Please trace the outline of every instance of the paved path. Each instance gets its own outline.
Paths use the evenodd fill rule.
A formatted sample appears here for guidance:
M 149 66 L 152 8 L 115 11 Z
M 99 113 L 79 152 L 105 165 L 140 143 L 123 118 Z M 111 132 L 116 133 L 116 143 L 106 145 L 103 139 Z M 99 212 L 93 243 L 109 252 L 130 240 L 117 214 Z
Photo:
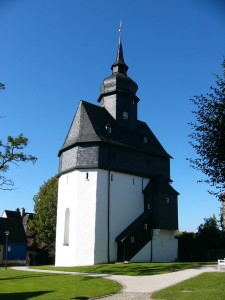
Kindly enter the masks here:
M 217 272 L 218 270 L 217 265 L 211 265 L 207 266 L 189 269 L 170 273 L 158 275 L 144 276 L 134 276 L 118 275 L 96 274 L 85 273 L 56 271 L 44 270 L 30 269 L 26 267 L 14 267 L 14 269 L 35 272 L 41 272 L 62 274 L 81 275 L 96 277 L 101 277 L 117 281 L 124 287 L 121 293 L 109 296 L 102 298 L 108 300 L 126 300 L 130 299 L 131 300 L 135 299 L 142 300 L 150 299 L 150 295 L 154 292 L 176 284 L 185 280 L 199 275 L 205 272 Z M 221 271 L 225 271 L 224 267 Z

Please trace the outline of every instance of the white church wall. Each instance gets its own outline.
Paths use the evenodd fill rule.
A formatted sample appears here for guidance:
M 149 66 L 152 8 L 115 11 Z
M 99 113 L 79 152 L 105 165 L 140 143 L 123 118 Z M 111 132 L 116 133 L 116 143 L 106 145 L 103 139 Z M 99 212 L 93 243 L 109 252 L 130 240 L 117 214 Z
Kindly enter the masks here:
M 95 236 L 95 249 L 94 253 L 95 259 L 95 264 L 102 263 L 108 263 L 109 258 L 108 255 L 108 190 L 109 176 L 109 172 L 104 170 L 98 170 L 97 183 L 97 190 L 96 213 Z
M 171 230 L 161 230 L 155 229 L 157 230 L 153 230 L 153 235 L 152 246 L 153 252 L 152 254 L 153 262 L 168 262 L 177 260 L 178 250 L 178 240 L 173 238 L 176 232 L 177 231 Z
M 110 262 L 117 261 L 117 243 L 115 242 L 115 238 L 131 223 L 141 214 L 144 212 L 144 198 L 142 192 L 149 180 L 136 176 L 114 172 L 111 172 L 110 177 L 110 241 Z
M 70 265 L 85 265 L 94 264 L 95 225 L 96 199 L 96 189 L 97 173 L 96 171 L 84 170 L 80 171 L 77 170 L 61 176 L 59 180 L 58 208 L 57 217 L 57 227 L 56 250 L 56 265 L 61 265 L 65 266 Z M 64 245 L 64 234 L 65 212 L 68 207 L 70 209 L 69 240 L 69 245 Z
M 117 261 L 117 245 L 115 238 L 144 211 L 144 198 L 142 192 L 149 180 L 136 176 L 103 170 L 77 170 L 61 176 L 59 180 L 57 223 L 56 254 L 56 266 L 63 266 L 92 265 L 92 264 L 113 262 Z M 153 230 L 154 232 L 152 247 L 150 242 L 138 253 L 132 258 L 131 262 L 147 262 L 151 260 L 151 249 L 153 250 L 152 257 L 154 261 L 174 261 L 177 257 L 177 240 L 173 239 L 174 231 L 164 230 Z M 66 223 L 66 227 L 69 232 L 65 231 L 65 212 L 69 210 L 69 224 Z

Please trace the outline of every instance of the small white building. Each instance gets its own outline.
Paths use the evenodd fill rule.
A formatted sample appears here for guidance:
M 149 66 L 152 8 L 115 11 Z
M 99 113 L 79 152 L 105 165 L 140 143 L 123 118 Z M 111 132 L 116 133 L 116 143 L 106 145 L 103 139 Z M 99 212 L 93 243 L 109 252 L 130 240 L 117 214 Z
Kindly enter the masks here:
M 148 126 L 137 118 L 137 108 L 139 99 L 136 95 L 138 86 L 127 74 L 128 66 L 124 63 L 122 44 L 120 40 L 115 63 L 111 66 L 112 74 L 102 82 L 100 98 L 98 100 L 99 106 L 83 101 L 81 101 L 62 148 L 59 152 L 60 161 L 56 244 L 56 266 L 71 266 L 88 265 L 126 261 L 136 262 L 173 261 L 177 259 L 177 240 L 173 238 L 178 228 L 177 198 L 178 194 L 171 186 L 170 171 L 170 156 L 164 149 Z

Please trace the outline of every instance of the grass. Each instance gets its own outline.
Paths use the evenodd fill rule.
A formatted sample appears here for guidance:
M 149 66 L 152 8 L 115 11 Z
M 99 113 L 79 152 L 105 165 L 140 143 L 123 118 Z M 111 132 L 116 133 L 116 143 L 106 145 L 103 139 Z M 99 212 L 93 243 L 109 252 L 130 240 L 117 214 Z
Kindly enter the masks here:
M 0 268 L 0 300 L 21 300 L 34 299 L 41 300 L 45 299 L 52 300 L 82 299 L 82 300 L 94 298 L 118 292 L 121 288 L 119 284 L 113 281 L 102 278 L 80 276 L 39 273 L 13 270 L 9 268 L 6 271 L 4 268 Z
M 214 273 L 205 273 L 198 276 L 192 279 L 187 280 L 181 283 L 152 294 L 150 299 L 171 300 L 210 300 L 214 299 L 219 300 L 225 300 L 225 273 Z
M 31 267 L 34 268 L 48 270 L 55 270 L 75 272 L 90 273 L 103 274 L 124 275 L 135 276 L 152 275 L 168 273 L 182 270 L 192 268 L 198 267 L 203 265 L 210 264 L 203 262 L 174 262 L 172 263 L 142 263 L 120 264 L 104 264 L 91 266 L 75 267 L 63 267 L 47 266 Z

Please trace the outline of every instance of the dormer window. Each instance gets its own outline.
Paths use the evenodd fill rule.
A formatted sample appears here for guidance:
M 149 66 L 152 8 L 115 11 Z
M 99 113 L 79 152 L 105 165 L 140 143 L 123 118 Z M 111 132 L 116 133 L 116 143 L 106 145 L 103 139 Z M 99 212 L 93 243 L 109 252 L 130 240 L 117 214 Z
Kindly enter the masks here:
M 147 143 L 148 141 L 147 137 L 144 137 L 144 143 Z
M 123 112 L 123 119 L 128 119 L 128 112 Z

